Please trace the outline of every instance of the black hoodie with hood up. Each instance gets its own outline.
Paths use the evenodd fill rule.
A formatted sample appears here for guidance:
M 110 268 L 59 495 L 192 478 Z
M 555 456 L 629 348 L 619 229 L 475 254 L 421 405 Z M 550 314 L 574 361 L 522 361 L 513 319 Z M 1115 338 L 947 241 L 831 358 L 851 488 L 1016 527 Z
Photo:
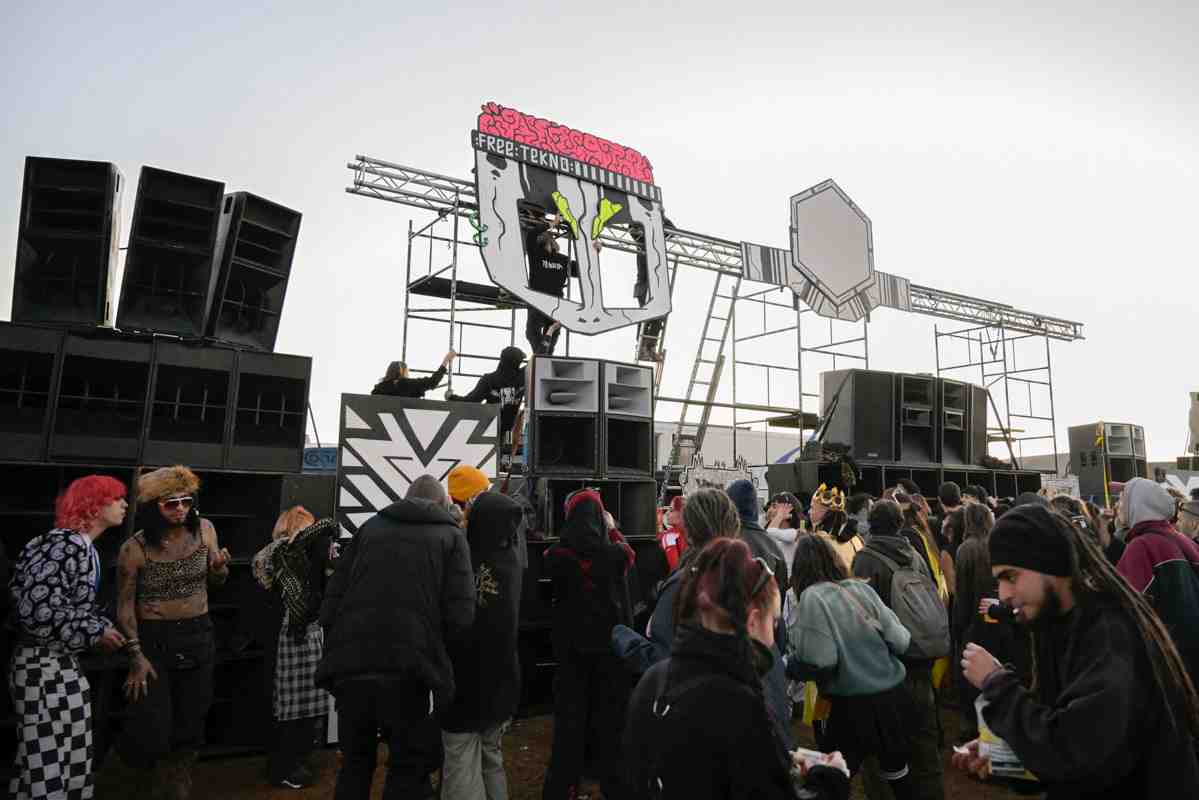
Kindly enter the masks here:
M 502 349 L 496 371 L 480 376 L 475 387 L 467 394 L 462 396 L 451 394 L 447 397 L 449 401 L 492 404 L 502 404 L 500 415 L 500 436 L 502 442 L 504 433 L 512 428 L 518 410 L 524 397 L 526 382 L 526 372 L 523 364 L 527 355 L 518 347 L 510 346 Z
M 520 698 L 520 666 L 517 647 L 524 560 L 520 551 L 524 546 L 521 528 L 524 524 L 523 508 L 507 495 L 489 492 L 478 496 L 469 510 L 467 533 L 475 579 L 475 619 L 470 635 L 449 645 L 457 687 L 453 704 L 441 718 L 442 728 L 452 732 L 482 732 L 512 718 Z

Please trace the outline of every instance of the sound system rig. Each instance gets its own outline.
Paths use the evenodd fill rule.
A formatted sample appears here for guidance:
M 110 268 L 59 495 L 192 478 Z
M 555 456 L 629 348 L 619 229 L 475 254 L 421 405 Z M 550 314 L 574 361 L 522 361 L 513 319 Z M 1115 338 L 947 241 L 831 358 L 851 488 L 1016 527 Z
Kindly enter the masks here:
M 653 584 L 662 578 L 650 564 L 661 552 L 656 539 L 656 505 L 658 493 L 653 442 L 654 375 L 651 367 L 595 359 L 538 355 L 532 358 L 527 368 L 526 405 L 528 422 L 525 446 L 525 485 L 530 487 L 541 537 L 530 537 L 529 560 L 522 591 L 520 645 L 525 709 L 542 707 L 548 702 L 552 672 L 556 664 L 549 634 L 552 603 L 551 581 L 544 569 L 542 557 L 546 548 L 561 535 L 565 516 L 564 502 L 569 494 L 584 487 L 596 489 L 637 556 L 637 569 L 630 575 L 630 607 L 634 609 L 644 602 Z
M 1068 429 L 1070 453 L 1070 470 L 1079 477 L 1079 493 L 1084 498 L 1089 498 L 1102 505 L 1106 500 L 1105 483 L 1124 483 L 1135 477 L 1151 477 L 1148 467 L 1146 444 L 1143 426 L 1125 423 L 1098 422 L 1089 425 L 1073 426 Z
M 322 516 L 332 515 L 334 483 L 302 477 L 311 358 L 273 352 L 302 215 L 248 192 L 225 193 L 225 183 L 143 166 L 135 198 L 119 303 L 113 307 L 119 243 L 122 176 L 112 163 L 27 157 L 21 198 L 11 323 L 0 322 L 0 506 L 4 514 L 3 545 L 13 559 L 30 539 L 52 528 L 55 497 L 75 478 L 94 473 L 113 475 L 132 489 L 141 470 L 174 463 L 188 464 L 202 479 L 198 508 L 233 555 L 228 583 L 209 592 L 217 641 L 216 700 L 207 724 L 210 750 L 265 746 L 270 740 L 271 661 L 281 610 L 253 578 L 249 560 L 267 542 L 279 511 L 300 501 Z M 97 762 L 111 739 L 111 721 L 120 717 L 125 659 L 89 654 L 84 663 L 93 687 Z M 98 539 L 103 566 L 102 601 L 114 603 L 116 555 L 122 542 L 136 530 L 138 509 L 132 507 L 123 528 Z M 0 770 L 10 767 L 15 740 L 10 708 L 0 706 Z
M 902 479 L 913 480 L 926 496 L 934 496 L 943 481 L 983 486 L 992 496 L 1011 496 L 1041 488 L 1040 472 L 1013 469 L 994 469 L 981 463 L 988 454 L 987 423 L 988 393 L 985 388 L 964 382 L 930 376 L 857 369 L 827 371 L 821 374 L 822 441 L 828 450 L 845 449 L 859 468 L 860 481 L 851 491 L 864 491 L 876 496 Z M 788 491 L 807 496 L 822 483 L 848 489 L 839 463 L 817 458 L 770 466 L 766 475 L 771 492 Z

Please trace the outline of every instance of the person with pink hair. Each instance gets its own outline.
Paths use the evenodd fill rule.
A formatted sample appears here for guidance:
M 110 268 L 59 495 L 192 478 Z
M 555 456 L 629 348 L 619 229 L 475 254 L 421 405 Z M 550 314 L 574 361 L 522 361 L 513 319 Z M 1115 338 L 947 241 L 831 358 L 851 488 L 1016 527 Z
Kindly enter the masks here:
M 66 797 L 89 799 L 94 790 L 91 702 L 89 683 L 79 664 L 78 653 L 94 649 L 113 652 L 126 646 L 125 638 L 100 611 L 97 596 L 102 574 L 99 556 L 93 542 L 109 528 L 123 524 L 127 507 L 125 485 L 112 477 L 92 474 L 72 482 L 56 502 L 55 528 L 25 545 L 14 567 L 10 588 L 18 630 L 8 685 L 18 721 L 17 773 L 9 783 L 9 796 L 23 800 Z

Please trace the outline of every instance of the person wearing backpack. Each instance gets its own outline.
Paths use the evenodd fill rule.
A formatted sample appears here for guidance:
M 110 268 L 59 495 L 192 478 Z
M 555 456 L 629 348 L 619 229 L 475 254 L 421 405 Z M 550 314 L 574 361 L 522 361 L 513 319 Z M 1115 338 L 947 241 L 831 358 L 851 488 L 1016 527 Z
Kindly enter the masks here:
M 939 724 L 932 682 L 932 666 L 935 660 L 949 655 L 951 646 L 948 614 L 926 564 L 902 534 L 903 516 L 898 504 L 891 500 L 882 500 L 874 505 L 869 516 L 870 540 L 854 559 L 852 571 L 854 577 L 865 579 L 911 634 L 911 644 L 903 659 L 906 671 L 904 684 L 910 698 L 912 718 L 909 727 L 912 740 L 910 771 L 913 798 L 920 800 L 944 800 L 944 793 Z
M 766 560 L 753 557 L 745 541 L 718 537 L 702 549 L 690 563 L 678 601 L 678 625 L 670 658 L 651 667 L 638 683 L 629 704 L 622 745 L 626 777 L 623 796 L 635 800 L 729 800 L 733 798 L 845 800 L 849 793 L 848 771 L 841 753 L 822 755 L 796 785 L 793 776 L 795 761 L 780 739 L 766 706 L 761 679 L 774 663 L 774 635 L 781 613 L 780 591 Z
M 899 657 L 909 649 L 911 634 L 864 580 L 850 578 L 838 554 L 824 538 L 805 534 L 798 540 L 791 578 L 792 601 L 798 608 L 788 625 L 789 656 L 787 675 L 796 680 L 816 680 L 821 696 L 831 700 L 831 710 L 825 734 L 825 748 L 842 751 L 852 776 L 871 754 L 878 758 L 881 776 L 887 781 L 896 800 L 907 800 L 913 796 L 908 765 L 911 747 L 908 729 L 910 699 L 903 685 L 906 670 Z

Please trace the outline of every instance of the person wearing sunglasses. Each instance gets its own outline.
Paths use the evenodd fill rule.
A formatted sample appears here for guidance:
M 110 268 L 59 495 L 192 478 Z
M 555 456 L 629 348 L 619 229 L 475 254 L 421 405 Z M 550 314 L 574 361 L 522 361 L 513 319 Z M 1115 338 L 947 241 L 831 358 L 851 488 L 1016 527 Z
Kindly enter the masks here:
M 1179 505 L 1178 514 L 1177 529 L 1186 536 L 1193 540 L 1199 539 L 1199 500 L 1190 500 Z
M 124 782 L 131 797 L 159 786 L 174 800 L 185 800 L 190 796 L 191 770 L 204 737 L 205 720 L 213 697 L 214 636 L 209 611 L 208 586 L 222 585 L 229 576 L 229 551 L 220 547 L 212 523 L 198 515 L 199 478 L 186 466 L 168 466 L 141 475 L 136 483 L 141 527 L 121 548 L 118 563 L 118 621 L 127 639 L 125 649 L 131 664 L 123 687 L 129 706 L 118 752 L 124 767 L 133 772 Z
M 849 797 L 849 778 L 840 753 L 821 754 L 800 766 L 778 734 L 763 695 L 762 681 L 775 662 L 775 633 L 782 613 L 780 588 L 766 559 L 754 557 L 746 541 L 718 537 L 706 545 L 689 563 L 677 607 L 678 625 L 670 657 L 650 668 L 640 680 L 630 700 L 622 745 L 627 777 L 626 796 L 635 800 L 751 797 L 767 799 L 804 797 L 831 800 Z

